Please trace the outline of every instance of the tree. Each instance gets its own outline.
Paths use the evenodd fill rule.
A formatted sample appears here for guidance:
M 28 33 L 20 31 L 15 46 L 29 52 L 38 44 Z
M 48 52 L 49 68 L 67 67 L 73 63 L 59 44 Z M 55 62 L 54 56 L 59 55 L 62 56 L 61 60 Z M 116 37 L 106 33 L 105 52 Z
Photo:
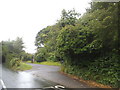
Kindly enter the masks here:
M 56 44 L 57 46 L 56 42 L 57 44 L 57 39 L 56 39 L 58 36 L 60 31 L 62 30 L 60 29 L 68 25 L 75 25 L 76 22 L 78 17 L 79 17 L 79 15 L 74 9 L 72 10 L 71 10 L 67 12 L 65 11 L 67 10 L 63 10 L 62 13 L 61 19 L 59 20 L 58 21 L 55 25 L 51 26 L 49 26 L 39 31 L 36 37 L 36 41 L 35 45 L 36 45 L 38 49 L 38 53 L 41 49 L 41 47 L 44 46 L 43 48 L 47 49 L 46 50 L 46 58 L 49 60 L 51 60 L 51 58 L 54 59 L 55 62 L 59 57 L 59 56 L 56 49 L 57 49 Z M 40 47 L 40 50 L 39 49 Z
M 59 20 L 58 21 L 58 22 L 60 26 L 61 27 L 65 27 L 67 25 L 75 25 L 76 22 L 80 15 L 80 14 L 75 11 L 75 9 L 66 11 L 64 8 L 62 11 L 61 19 Z
M 14 52 L 18 53 L 18 54 L 23 51 L 24 46 L 22 45 L 24 44 L 22 38 L 17 37 L 15 41 L 13 41 Z
M 91 3 L 91 8 L 87 9 L 86 13 L 82 16 L 79 19 L 78 14 L 73 10 L 68 11 L 64 10 L 63 9 L 61 18 L 55 25 L 49 26 L 43 29 L 37 34 L 36 40 L 37 50 L 38 48 L 36 55 L 38 59 L 43 56 L 46 60 L 50 60 L 57 61 L 61 60 L 64 61 L 63 66 L 63 71 L 67 72 L 67 73 L 76 75 L 84 78 L 85 79 L 89 80 L 91 79 L 103 84 L 110 85 L 114 87 L 117 87 L 118 75 L 119 68 L 118 61 L 120 58 L 119 51 L 120 53 L 120 49 L 119 40 L 120 42 L 119 35 L 119 24 L 118 7 L 118 3 L 93 2 L 95 3 Z M 42 47 L 39 45 L 43 44 L 44 46 Z
M 3 57 L 2 62 L 4 63 L 9 67 L 11 67 L 12 64 L 13 66 L 12 62 L 13 64 L 15 60 L 15 63 L 17 59 L 17 62 L 19 58 L 20 61 L 21 59 L 22 54 L 23 50 L 23 46 L 24 48 L 22 38 L 18 38 L 15 40 L 11 40 L 13 41 L 7 40 L 9 41 L 4 41 L 0 42 L 2 43 L 2 59 Z M 16 59 L 14 58 L 18 58 Z

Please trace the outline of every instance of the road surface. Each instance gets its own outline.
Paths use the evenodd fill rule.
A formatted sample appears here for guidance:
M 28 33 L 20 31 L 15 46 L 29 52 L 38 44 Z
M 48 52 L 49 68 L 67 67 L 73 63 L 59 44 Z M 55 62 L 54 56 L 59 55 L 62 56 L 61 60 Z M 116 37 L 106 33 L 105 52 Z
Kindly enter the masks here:
M 4 67 L 2 69 L 2 85 L 7 88 L 45 88 L 57 85 L 58 84 L 48 80 L 46 80 L 42 78 L 38 77 L 40 78 L 37 78 L 30 74 L 23 71 L 24 72 L 15 72 L 8 69 Z
M 50 66 L 46 65 L 34 64 L 29 63 L 29 65 L 32 65 L 34 67 L 30 70 L 24 71 L 31 74 L 36 77 L 45 79 L 59 84 L 64 86 L 68 88 L 89 88 L 91 87 L 83 83 L 69 77 L 60 73 L 59 70 L 60 72 L 60 67 L 58 66 Z
M 64 86 L 66 88 L 90 88 L 89 86 L 83 83 L 71 78 L 67 76 L 62 74 L 59 72 L 60 68 L 59 66 L 50 66 L 46 65 L 34 64 L 29 63 L 29 65 L 33 66 L 33 68 L 29 70 L 18 72 L 14 72 L 8 69 L 3 66 L 2 71 L 2 80 L 6 88 L 47 88 L 56 87 L 58 85 Z

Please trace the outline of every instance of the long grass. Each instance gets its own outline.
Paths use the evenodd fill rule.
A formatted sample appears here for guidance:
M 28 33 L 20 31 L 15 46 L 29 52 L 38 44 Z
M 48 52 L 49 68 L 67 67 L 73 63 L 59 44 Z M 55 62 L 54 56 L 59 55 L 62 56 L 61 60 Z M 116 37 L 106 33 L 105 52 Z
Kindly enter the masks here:
M 52 65 L 57 66 L 61 66 L 60 62 L 54 62 L 50 61 L 52 62 L 48 61 L 44 61 L 46 62 L 42 62 L 39 64 L 48 65 Z
M 16 71 L 21 71 L 28 70 L 32 68 L 32 66 L 22 62 L 20 66 L 16 68 L 18 70 Z
M 60 62 L 47 61 L 43 61 L 45 62 L 34 62 L 34 64 L 39 64 L 46 65 L 57 66 L 61 66 Z M 31 61 L 26 61 L 29 63 L 31 63 Z

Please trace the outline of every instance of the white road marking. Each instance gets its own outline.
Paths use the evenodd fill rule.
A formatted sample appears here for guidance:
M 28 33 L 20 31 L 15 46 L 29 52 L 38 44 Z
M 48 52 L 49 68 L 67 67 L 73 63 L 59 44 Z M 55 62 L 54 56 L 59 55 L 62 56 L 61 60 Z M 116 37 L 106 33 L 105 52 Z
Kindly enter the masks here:
M 65 87 L 60 85 L 56 85 L 55 88 L 65 88 Z
M 7 90 L 7 88 L 4 83 L 3 80 L 0 80 L 1 83 L 3 88 L 6 90 Z

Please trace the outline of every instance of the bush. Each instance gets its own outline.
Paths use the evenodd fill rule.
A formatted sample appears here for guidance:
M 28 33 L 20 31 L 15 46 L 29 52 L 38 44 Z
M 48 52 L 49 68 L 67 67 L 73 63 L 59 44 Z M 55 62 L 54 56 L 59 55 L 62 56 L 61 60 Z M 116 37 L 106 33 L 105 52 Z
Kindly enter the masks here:
M 10 60 L 9 66 L 12 68 L 14 68 L 20 66 L 21 62 L 22 61 L 18 58 L 14 58 Z
M 91 62 L 86 63 L 86 66 L 72 65 L 72 66 L 67 64 L 63 67 L 62 68 L 63 71 L 70 74 L 80 77 L 86 80 L 92 80 L 102 84 L 111 86 L 112 87 L 119 87 L 118 84 L 119 79 L 118 77 L 120 69 L 119 66 L 118 61 L 120 58 L 120 56 L 115 54 L 109 54 L 109 55 L 101 57 L 97 57 L 99 58 Z M 82 62 L 81 63 L 82 65 Z

